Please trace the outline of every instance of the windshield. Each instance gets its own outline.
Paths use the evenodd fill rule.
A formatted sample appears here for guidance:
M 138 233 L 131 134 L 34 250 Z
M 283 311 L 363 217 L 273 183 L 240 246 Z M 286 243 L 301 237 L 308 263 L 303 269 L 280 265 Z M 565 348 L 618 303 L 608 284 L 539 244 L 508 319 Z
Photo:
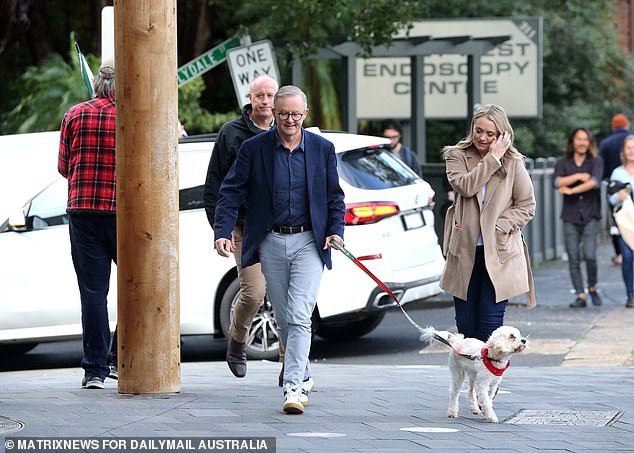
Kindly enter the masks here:
M 26 230 L 38 230 L 52 226 L 68 224 L 68 217 L 66 213 L 67 187 L 67 183 L 65 179 L 60 177 L 40 192 L 27 203 L 22 209 L 26 223 Z M 9 218 L 0 223 L 0 232 L 11 231 L 10 224 L 12 219 Z
M 363 189 L 378 190 L 414 184 L 422 180 L 409 167 L 391 154 L 385 147 L 365 148 L 337 154 L 339 176 L 347 183 L 357 188 Z

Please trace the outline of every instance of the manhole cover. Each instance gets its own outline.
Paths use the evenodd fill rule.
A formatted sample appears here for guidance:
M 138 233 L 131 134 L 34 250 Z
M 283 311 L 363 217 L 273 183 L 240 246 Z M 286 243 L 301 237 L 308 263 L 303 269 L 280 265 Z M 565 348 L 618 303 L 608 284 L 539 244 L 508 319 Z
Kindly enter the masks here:
M 505 423 L 514 424 L 556 425 L 587 426 L 606 426 L 610 425 L 620 418 L 623 412 L 619 411 L 569 410 L 521 410 L 515 415 L 505 421 Z
M 21 430 L 24 426 L 24 423 L 20 421 L 10 419 L 6 417 L 0 416 L 0 434 L 5 434 Z

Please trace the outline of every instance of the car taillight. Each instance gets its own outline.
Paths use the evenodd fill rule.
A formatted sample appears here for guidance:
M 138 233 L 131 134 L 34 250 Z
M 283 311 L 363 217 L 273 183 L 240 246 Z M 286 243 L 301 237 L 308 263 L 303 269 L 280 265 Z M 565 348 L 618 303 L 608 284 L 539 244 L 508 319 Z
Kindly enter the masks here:
M 385 218 L 398 214 L 400 210 L 397 204 L 388 202 L 369 202 L 365 203 L 352 203 L 346 205 L 345 221 L 346 225 L 354 225 L 375 223 Z

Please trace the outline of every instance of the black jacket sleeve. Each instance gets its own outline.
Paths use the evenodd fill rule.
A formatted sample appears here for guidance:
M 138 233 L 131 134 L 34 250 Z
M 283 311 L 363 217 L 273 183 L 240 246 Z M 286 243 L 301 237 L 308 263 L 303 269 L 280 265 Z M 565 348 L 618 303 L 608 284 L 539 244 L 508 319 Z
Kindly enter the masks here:
M 227 142 L 227 137 L 224 126 L 218 134 L 208 167 L 204 190 L 204 205 L 209 224 L 213 227 L 214 220 L 219 190 L 223 180 L 232 164 L 235 157 L 230 155 L 231 151 Z

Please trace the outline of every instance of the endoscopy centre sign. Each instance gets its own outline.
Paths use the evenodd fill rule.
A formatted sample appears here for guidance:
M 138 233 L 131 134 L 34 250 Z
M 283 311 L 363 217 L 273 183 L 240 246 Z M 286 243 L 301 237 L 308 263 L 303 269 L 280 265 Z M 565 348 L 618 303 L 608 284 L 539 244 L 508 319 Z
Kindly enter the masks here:
M 503 105 L 511 117 L 540 118 L 542 114 L 542 17 L 526 17 L 522 18 L 505 18 L 415 21 L 408 37 L 430 36 L 435 39 L 468 35 L 474 38 L 508 35 L 512 38 L 481 57 L 481 99 L 483 104 L 494 103 Z M 407 118 L 411 117 L 410 94 L 410 58 L 372 58 L 357 60 L 357 105 L 358 117 L 366 119 L 381 118 Z M 465 118 L 467 106 L 467 55 L 425 55 L 423 68 L 424 74 L 425 114 L 426 118 Z

